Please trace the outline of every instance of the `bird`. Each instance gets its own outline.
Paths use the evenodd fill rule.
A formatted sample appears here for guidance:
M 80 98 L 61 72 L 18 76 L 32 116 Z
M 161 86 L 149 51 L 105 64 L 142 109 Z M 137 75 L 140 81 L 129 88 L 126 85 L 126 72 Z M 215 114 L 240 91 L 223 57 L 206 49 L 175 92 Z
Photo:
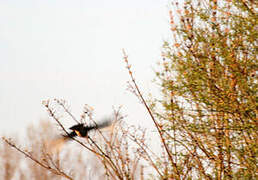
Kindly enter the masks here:
M 96 123 L 93 125 L 88 125 L 88 126 L 83 123 L 79 123 L 69 128 L 71 131 L 71 132 L 65 135 L 62 135 L 66 138 L 73 138 L 77 136 L 80 137 L 87 137 L 88 133 L 89 132 L 93 130 L 96 130 L 104 128 L 111 126 L 112 122 L 110 119 L 106 119 L 101 122 L 102 123 L 96 124 Z
M 103 129 L 106 128 L 114 128 L 113 126 L 115 125 L 115 121 L 111 120 L 111 118 L 104 118 L 106 119 L 102 119 L 102 121 L 98 123 L 90 124 L 92 125 L 87 125 L 84 123 L 78 123 L 74 125 L 69 128 L 70 132 L 66 132 L 66 134 L 62 134 L 61 137 L 56 138 L 46 143 L 47 151 L 51 154 L 59 152 L 62 148 L 65 143 L 71 140 L 76 137 L 87 138 L 90 131 Z

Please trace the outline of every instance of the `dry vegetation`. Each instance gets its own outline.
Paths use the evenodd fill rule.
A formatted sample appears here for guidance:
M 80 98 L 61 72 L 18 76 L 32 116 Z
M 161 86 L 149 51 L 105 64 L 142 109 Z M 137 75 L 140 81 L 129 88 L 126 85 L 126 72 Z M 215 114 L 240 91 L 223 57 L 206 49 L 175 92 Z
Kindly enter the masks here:
M 144 134 L 145 133 L 141 133 L 133 127 L 129 127 L 122 123 L 121 118 L 118 112 L 114 112 L 114 116 L 116 123 L 107 131 L 97 131 L 92 133 L 85 139 L 80 138 L 72 139 L 66 143 L 61 135 L 57 136 L 57 132 L 53 133 L 57 127 L 48 121 L 41 121 L 37 127 L 33 126 L 28 127 L 25 143 L 4 138 L 3 141 L 1 151 L 1 165 L 3 165 L 3 179 L 60 179 L 122 179 L 136 179 L 143 178 L 143 173 L 141 170 L 143 167 L 140 162 L 143 158 L 141 150 L 135 146 L 130 149 L 129 144 L 133 146 L 132 141 L 133 137 L 140 141 Z M 53 109 L 48 106 L 47 107 L 50 113 L 53 118 L 60 123 L 59 119 L 52 112 Z M 26 147 L 21 147 L 17 144 L 26 144 Z M 59 104 L 60 104 L 61 100 L 53 100 Z M 22 153 L 27 158 L 23 159 Z
M 61 122 L 61 119 L 65 119 L 64 114 L 60 115 L 60 109 L 56 106 L 61 106 L 69 117 L 75 118 L 68 109 L 65 101 L 56 99 L 45 101 L 44 104 L 53 120 L 57 122 L 55 125 L 49 121 L 41 121 L 37 127 L 33 126 L 28 127 L 26 137 L 24 148 L 19 146 L 24 143 L 10 139 L 3 138 L 2 148 L 3 154 L 1 154 L 4 172 L 1 174 L 5 174 L 4 179 L 11 179 L 15 178 L 22 179 L 106 179 L 144 179 L 143 164 L 143 160 L 150 157 L 146 157 L 148 148 L 144 143 L 145 139 L 145 132 L 135 127 L 126 125 L 122 120 L 124 118 L 119 114 L 119 109 L 113 113 L 114 123 L 108 130 L 104 131 L 98 130 L 89 134 L 88 138 L 71 138 L 67 142 L 60 134 L 68 133 Z M 86 122 L 93 121 L 91 109 L 86 105 L 80 119 L 87 119 Z M 58 113 L 55 109 L 59 109 Z M 141 143 L 141 147 L 137 145 Z M 22 158 L 24 155 L 26 159 Z

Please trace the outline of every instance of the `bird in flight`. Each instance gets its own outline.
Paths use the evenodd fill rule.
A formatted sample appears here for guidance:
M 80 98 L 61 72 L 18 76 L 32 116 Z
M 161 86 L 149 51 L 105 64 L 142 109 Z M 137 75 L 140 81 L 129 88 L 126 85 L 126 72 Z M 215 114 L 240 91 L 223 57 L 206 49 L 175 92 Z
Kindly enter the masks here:
M 108 127 L 112 125 L 112 123 L 110 119 L 106 119 L 101 122 L 102 123 L 96 124 L 96 123 L 93 125 L 88 125 L 88 126 L 82 123 L 79 123 L 69 128 L 72 131 L 68 134 L 64 135 L 64 137 L 71 138 L 78 136 L 79 137 L 87 137 L 89 131 L 94 130 L 96 130 Z
M 70 132 L 66 133 L 68 134 L 63 134 L 62 137 L 60 137 L 47 143 L 47 147 L 49 152 L 51 153 L 60 151 L 64 144 L 65 143 L 73 139 L 71 138 L 80 137 L 87 138 L 90 131 L 104 129 L 112 127 L 110 128 L 112 128 L 115 123 L 111 118 L 104 118 L 106 119 L 102 119 L 102 121 L 98 123 L 95 123 L 90 125 L 86 125 L 86 123 L 82 123 L 76 122 L 78 123 L 74 125 L 69 128 Z

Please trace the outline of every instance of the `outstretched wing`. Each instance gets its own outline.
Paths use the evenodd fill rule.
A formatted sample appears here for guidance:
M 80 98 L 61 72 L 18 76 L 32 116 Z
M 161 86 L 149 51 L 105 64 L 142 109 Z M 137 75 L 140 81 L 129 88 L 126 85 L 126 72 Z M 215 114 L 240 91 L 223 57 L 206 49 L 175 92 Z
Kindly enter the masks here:
M 109 118 L 104 118 L 106 119 L 102 119 L 102 121 L 98 123 L 93 124 L 95 125 L 89 126 L 89 128 L 94 129 L 100 129 L 105 128 L 111 125 L 112 125 L 113 121 Z

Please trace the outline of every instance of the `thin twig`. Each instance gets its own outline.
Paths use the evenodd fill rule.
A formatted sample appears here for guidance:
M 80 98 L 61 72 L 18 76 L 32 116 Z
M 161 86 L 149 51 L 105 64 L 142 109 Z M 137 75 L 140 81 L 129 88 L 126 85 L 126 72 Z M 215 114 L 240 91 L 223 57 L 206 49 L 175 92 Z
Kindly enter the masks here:
M 30 159 L 35 162 L 35 163 L 57 175 L 62 176 L 70 180 L 74 179 L 73 178 L 69 176 L 65 173 L 59 169 L 58 170 L 54 169 L 49 166 L 42 163 L 35 158 L 31 155 L 23 150 L 17 147 L 15 144 L 3 137 L 2 136 L 2 140 L 10 146 L 14 148 L 18 151 L 23 154 Z
M 158 124 L 158 123 L 154 117 L 154 116 L 151 111 L 144 98 L 136 82 L 132 72 L 130 68 L 130 66 L 128 62 L 128 57 L 124 49 L 123 50 L 124 59 L 127 65 L 128 71 L 129 69 L 129 74 L 136 90 L 139 96 L 148 112 L 151 118 L 154 123 L 155 126 L 158 131 L 160 137 L 163 145 L 164 145 L 165 149 L 170 161 L 174 167 L 176 171 L 176 173 L 180 178 L 180 174 L 179 172 L 176 164 L 173 160 L 173 158 L 166 143 L 161 130 Z
M 79 124 L 79 120 L 78 122 L 77 120 L 73 114 L 65 107 L 64 103 L 57 99 L 54 100 L 64 109 L 64 110 L 75 122 Z

